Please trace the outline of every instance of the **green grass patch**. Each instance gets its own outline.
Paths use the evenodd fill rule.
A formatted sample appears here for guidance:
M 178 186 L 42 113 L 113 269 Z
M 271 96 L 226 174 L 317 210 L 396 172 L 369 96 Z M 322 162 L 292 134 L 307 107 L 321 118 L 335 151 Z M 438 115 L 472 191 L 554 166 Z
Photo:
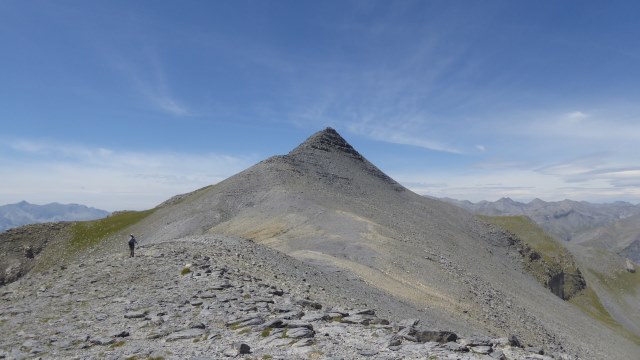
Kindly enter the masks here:
M 619 328 L 621 327 L 619 323 L 613 319 L 600 300 L 596 293 L 590 287 L 577 296 L 576 296 L 568 301 L 575 305 L 591 317 L 607 325 L 612 328 Z
M 559 242 L 549 235 L 540 227 L 525 216 L 479 216 L 483 220 L 498 226 L 512 233 L 542 256 L 548 258 L 553 258 L 566 255 L 568 252 Z
M 262 356 L 262 359 L 264 360 L 268 360 L 273 359 L 273 356 L 268 354 L 266 354 Z
M 243 329 L 238 332 L 238 335 L 242 335 L 250 332 L 252 330 L 248 327 L 247 327 Z
M 132 225 L 137 223 L 154 212 L 156 210 L 152 209 L 144 211 L 125 211 L 116 213 L 106 218 L 92 221 L 82 222 L 75 223 L 72 227 L 72 232 L 73 236 L 69 243 L 69 247 L 73 250 L 82 250 L 97 244 L 109 236 L 114 235 Z
M 126 342 L 124 341 L 119 341 L 115 343 L 114 343 L 111 345 L 109 346 L 114 349 L 120 347 L 124 346 Z
M 270 334 L 271 336 L 271 330 L 274 330 L 269 327 L 265 329 L 260 333 L 260 336 L 265 337 L 269 336 Z
M 595 271 L 591 271 L 592 274 L 597 277 L 601 284 L 611 292 L 617 294 L 637 295 L 638 291 L 640 288 L 640 272 L 632 273 L 625 270 L 617 272 L 611 276 L 604 275 Z
M 521 242 L 517 246 L 523 258 L 523 263 L 527 271 L 531 274 L 544 286 L 548 288 L 555 288 L 555 294 L 566 300 L 578 293 L 587 285 L 572 255 L 560 242 L 549 235 L 530 219 L 524 216 L 478 216 L 484 221 L 500 227 L 517 238 Z M 558 284 L 562 284 L 562 288 L 558 290 Z M 561 278 L 563 282 L 558 282 Z
M 595 292 L 590 288 L 586 288 L 568 301 L 573 304 L 589 316 L 605 325 L 640 346 L 640 337 L 629 331 L 613 318 L 604 306 Z M 593 271 L 592 273 L 597 276 Z
M 182 275 L 186 275 L 190 273 L 191 273 L 191 271 L 189 267 L 185 267 L 181 270 L 180 274 Z
M 270 327 L 268 327 L 262 331 L 260 335 L 262 336 L 260 337 L 267 337 L 271 334 L 272 328 Z

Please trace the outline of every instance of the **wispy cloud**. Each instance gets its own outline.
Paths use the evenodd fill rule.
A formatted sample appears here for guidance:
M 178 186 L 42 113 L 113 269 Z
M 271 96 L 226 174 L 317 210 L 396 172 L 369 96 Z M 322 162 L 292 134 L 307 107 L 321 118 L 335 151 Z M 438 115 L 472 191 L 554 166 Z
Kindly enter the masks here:
M 568 113 L 564 116 L 570 120 L 575 121 L 573 122 L 578 122 L 582 119 L 589 117 L 589 115 L 583 112 L 579 111 L 576 111 Z
M 640 129 L 640 119 L 635 118 L 613 113 L 590 114 L 578 111 L 559 115 L 550 113 L 536 114 L 531 115 L 524 121 L 517 122 L 515 125 L 509 126 L 510 131 L 521 134 L 523 136 L 536 137 L 545 139 L 554 138 L 576 139 L 580 140 L 599 141 L 609 141 L 613 143 L 628 140 L 637 140 Z
M 438 141 L 417 135 L 410 135 L 412 131 L 407 129 L 407 122 L 400 129 L 392 123 L 387 125 L 371 124 L 367 122 L 360 123 L 352 123 L 347 126 L 348 130 L 354 133 L 367 136 L 375 140 L 398 144 L 415 146 L 431 150 L 452 153 L 461 153 L 462 151 L 453 147 L 443 144 Z
M 123 77 L 131 86 L 133 90 L 145 100 L 147 104 L 151 106 L 158 111 L 177 117 L 193 116 L 193 111 L 180 100 L 173 92 L 165 70 L 160 57 L 155 50 L 145 47 L 139 56 L 137 62 L 116 52 L 110 52 L 105 55 L 110 65 L 120 73 Z
M 174 195 L 194 190 L 201 187 L 218 182 L 251 165 L 254 161 L 249 158 L 242 158 L 220 154 L 210 154 L 198 155 L 171 152 L 155 153 L 122 151 L 74 144 L 63 144 L 30 140 L 0 142 L 0 164 L 13 171 L 4 173 L 0 180 L 0 204 L 23 200 L 35 202 L 69 202 L 82 203 L 110 210 L 117 210 L 125 208 L 140 209 L 152 207 Z

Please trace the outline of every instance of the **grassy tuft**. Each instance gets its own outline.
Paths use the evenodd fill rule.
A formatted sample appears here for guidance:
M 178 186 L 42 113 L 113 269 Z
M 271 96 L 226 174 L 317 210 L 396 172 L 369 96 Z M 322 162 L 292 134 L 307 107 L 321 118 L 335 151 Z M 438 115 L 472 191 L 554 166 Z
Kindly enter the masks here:
M 268 337 L 271 333 L 272 329 L 271 327 L 267 327 L 266 329 L 262 331 L 260 335 L 262 336 L 260 337 Z
M 111 346 L 110 344 L 110 347 L 115 349 L 116 348 L 124 346 L 126 342 L 124 341 L 119 341 L 115 343 L 114 342 Z

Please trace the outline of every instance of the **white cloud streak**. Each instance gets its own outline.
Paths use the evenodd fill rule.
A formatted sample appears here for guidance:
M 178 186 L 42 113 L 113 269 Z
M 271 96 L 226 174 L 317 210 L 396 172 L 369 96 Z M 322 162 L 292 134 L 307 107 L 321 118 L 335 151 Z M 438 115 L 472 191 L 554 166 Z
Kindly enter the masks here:
M 422 175 L 418 174 L 390 175 L 412 190 L 420 194 L 438 197 L 449 197 L 462 200 L 479 201 L 485 200 L 494 201 L 503 197 L 508 197 L 522 201 L 528 201 L 538 198 L 548 201 L 558 201 L 566 199 L 590 201 L 595 202 L 610 202 L 622 200 L 640 203 L 640 189 L 638 185 L 631 186 L 623 181 L 638 181 L 637 174 L 618 174 L 623 182 L 617 184 L 611 181 L 611 177 L 607 176 L 591 179 L 588 183 L 572 186 L 561 177 L 529 170 L 511 170 L 498 172 L 494 171 L 488 172 L 434 174 Z M 631 176 L 626 179 L 622 176 Z
M 169 83 L 166 72 L 156 51 L 147 49 L 141 54 L 142 62 L 136 63 L 122 56 L 117 53 L 104 51 L 106 59 L 110 66 L 120 73 L 126 81 L 130 83 L 134 91 L 140 95 L 143 99 L 157 111 L 177 117 L 193 116 L 193 111 L 188 107 L 174 95 Z
M 387 126 L 374 124 L 370 124 L 366 122 L 362 122 L 360 123 L 352 123 L 347 126 L 348 130 L 359 135 L 364 135 L 373 139 L 390 143 L 415 146 L 436 151 L 452 153 L 460 153 L 463 151 L 439 142 L 419 135 L 409 135 L 410 131 L 405 130 L 409 124 L 405 123 L 403 127 L 399 129 L 391 123 Z
M 0 143 L 0 165 L 13 170 L 0 176 L 0 203 L 9 203 L 25 200 L 36 203 L 61 202 L 81 203 L 111 211 L 125 209 L 144 209 L 152 207 L 175 195 L 191 191 L 204 186 L 216 183 L 251 165 L 251 159 L 218 154 L 197 155 L 177 153 L 154 153 L 132 152 L 82 146 L 22 140 L 11 142 Z

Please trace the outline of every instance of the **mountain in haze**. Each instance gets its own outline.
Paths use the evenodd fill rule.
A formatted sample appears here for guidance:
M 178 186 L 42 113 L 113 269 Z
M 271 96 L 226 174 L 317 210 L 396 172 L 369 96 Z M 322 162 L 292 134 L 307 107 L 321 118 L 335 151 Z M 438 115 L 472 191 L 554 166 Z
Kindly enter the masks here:
M 625 202 L 618 202 L 603 204 L 597 204 L 581 201 L 566 200 L 555 202 L 546 202 L 539 199 L 535 199 L 528 203 L 521 203 L 508 198 L 502 198 L 494 202 L 482 201 L 475 203 L 447 198 L 440 199 L 453 204 L 474 213 L 492 216 L 501 216 L 524 215 L 530 218 L 551 234 L 564 241 L 572 241 L 583 233 L 587 233 L 599 227 L 640 214 L 640 206 Z
M 598 227 L 588 232 L 585 232 L 577 236 L 574 241 L 580 245 L 603 249 L 616 253 L 640 264 L 640 213 L 626 218 L 614 221 L 606 225 Z
M 61 269 L 70 278 L 85 278 L 71 271 L 91 272 L 90 294 L 100 290 L 121 264 L 109 262 L 103 272 L 86 265 L 115 253 L 124 253 L 126 234 L 133 233 L 154 258 L 154 264 L 202 262 L 203 255 L 186 252 L 190 246 L 201 247 L 211 253 L 204 260 L 216 262 L 216 256 L 242 259 L 260 276 L 268 276 L 272 270 L 256 254 L 277 252 L 283 268 L 302 282 L 288 284 L 309 295 L 339 303 L 350 303 L 398 318 L 415 317 L 432 328 L 452 330 L 463 336 L 492 335 L 503 337 L 515 335 L 525 343 L 542 344 L 546 350 L 574 353 L 585 359 L 608 358 L 632 358 L 638 353 L 640 334 L 633 326 L 638 319 L 625 307 L 618 307 L 619 312 L 610 315 L 586 279 L 586 284 L 576 263 L 560 242 L 542 234 L 535 224 L 518 219 L 509 224 L 513 229 L 483 219 L 461 208 L 436 199 L 425 198 L 405 188 L 368 161 L 332 128 L 314 134 L 288 154 L 269 158 L 217 184 L 175 197 L 146 212 L 119 213 L 102 220 L 74 226 L 60 240 L 43 250 L 34 269 L 60 269 L 53 265 L 81 258 L 82 264 Z M 134 293 L 162 290 L 167 292 L 190 281 L 199 281 L 197 277 L 172 280 L 169 271 L 167 281 L 155 281 L 152 287 L 146 288 L 136 281 Z M 185 294 L 176 294 L 170 302 L 187 307 L 179 310 L 180 316 L 203 303 L 185 302 Z M 638 293 L 638 272 L 622 276 L 630 293 Z M 249 239 L 254 245 L 250 251 L 227 245 L 234 239 Z M 408 326 L 403 338 L 379 339 L 399 345 L 412 337 L 412 326 Z M 159 305 L 151 303 L 140 307 L 171 319 Z M 241 307 L 258 311 L 267 300 L 260 298 Z M 213 305 L 197 310 L 203 317 L 222 310 Z M 116 291 L 117 302 L 133 309 L 125 294 Z M 213 287 L 204 279 L 201 290 L 210 299 Z M 227 293 L 218 293 L 219 304 L 231 301 Z M 211 269 L 203 266 L 195 268 L 200 277 Z M 130 282 L 148 278 L 145 272 L 139 276 L 131 275 Z M 250 302 L 254 295 L 248 291 L 241 297 Z M 170 251 L 160 249 L 165 243 L 176 247 Z M 152 319 L 146 326 L 162 324 L 161 320 Z M 166 336 L 163 332 L 153 332 L 153 339 Z M 630 319 L 629 324 L 618 322 L 625 315 Z M 199 296 L 200 292 L 191 291 L 186 297 Z M 617 272 L 605 274 L 618 280 Z M 35 276 L 24 281 L 36 281 L 42 277 Z
M 597 204 L 581 201 L 566 200 L 555 202 L 547 202 L 537 199 L 527 203 L 517 202 L 509 198 L 502 198 L 494 202 L 482 201 L 475 203 L 447 198 L 441 200 L 454 204 L 474 213 L 492 216 L 506 216 L 523 215 L 530 218 L 550 234 L 561 240 L 606 250 L 618 254 L 640 264 L 640 206 L 625 202 L 618 202 L 603 204 Z
M 8 229 L 28 224 L 65 221 L 81 221 L 98 219 L 108 216 L 109 212 L 84 205 L 51 203 L 44 205 L 31 204 L 25 201 L 17 203 L 0 206 L 0 232 L 4 231 Z

